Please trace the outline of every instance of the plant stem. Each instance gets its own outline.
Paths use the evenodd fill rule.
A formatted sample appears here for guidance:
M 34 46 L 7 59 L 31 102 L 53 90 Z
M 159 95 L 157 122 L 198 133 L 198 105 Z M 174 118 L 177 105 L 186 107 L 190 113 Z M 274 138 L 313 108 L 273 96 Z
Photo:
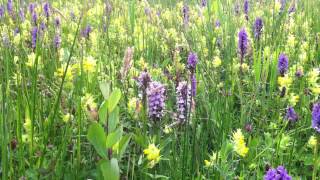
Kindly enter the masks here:
M 318 163 L 317 164 L 318 160 L 318 155 L 317 151 L 318 151 L 319 142 L 320 138 L 318 136 L 317 138 L 317 142 L 314 148 L 314 163 L 313 167 L 312 180 L 316 180 L 317 179 L 317 175 Z

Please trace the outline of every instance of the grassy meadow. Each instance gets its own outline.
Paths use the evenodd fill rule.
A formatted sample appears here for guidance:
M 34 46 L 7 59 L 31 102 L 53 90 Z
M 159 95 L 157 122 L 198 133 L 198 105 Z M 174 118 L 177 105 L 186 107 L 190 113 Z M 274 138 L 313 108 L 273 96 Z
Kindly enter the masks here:
M 279 180 L 320 180 L 320 0 L 114 0 L 0 0 L 0 180 L 63 179 L 101 179 L 108 180 L 183 179 L 246 180 L 250 179 Z

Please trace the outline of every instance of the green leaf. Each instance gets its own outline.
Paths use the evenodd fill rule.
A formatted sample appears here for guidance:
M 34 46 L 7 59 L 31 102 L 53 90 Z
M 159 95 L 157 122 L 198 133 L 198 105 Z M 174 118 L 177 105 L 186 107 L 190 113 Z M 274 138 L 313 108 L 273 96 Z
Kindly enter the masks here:
M 152 179 L 171 179 L 168 177 L 163 175 L 159 175 L 155 174 L 145 173 L 147 175 Z
M 218 12 L 219 7 L 218 2 L 217 0 L 213 2 L 213 9 L 214 13 Z
M 107 136 L 106 145 L 107 148 L 110 148 L 119 141 L 122 135 L 122 127 L 119 127 L 117 130 L 111 133 Z
M 119 107 L 115 107 L 113 111 L 109 114 L 108 123 L 108 131 L 110 132 L 114 131 L 117 126 L 117 125 L 119 122 Z
M 144 147 L 147 141 L 146 136 L 145 137 L 139 129 L 134 133 L 134 134 L 133 138 L 135 142 L 136 143 L 141 146 L 143 147 L 143 145 Z
M 267 132 L 268 133 L 264 133 L 265 137 L 265 143 L 268 147 L 272 147 L 273 143 L 273 139 L 274 140 L 271 135 L 271 134 Z
M 106 160 L 102 160 L 99 162 L 99 166 L 101 171 L 104 178 L 104 180 L 119 180 L 120 176 L 120 173 L 117 159 L 113 158 L 110 161 Z
M 103 102 L 100 106 L 98 114 L 99 114 L 99 120 L 101 123 L 105 123 L 107 119 L 108 108 L 107 104 L 108 105 L 107 101 L 103 101 Z
M 129 142 L 130 142 L 131 136 L 132 135 L 127 135 L 123 136 L 119 143 L 118 152 L 118 159 L 122 159 L 121 158 L 126 149 Z
M 104 158 L 107 158 L 106 151 L 106 138 L 105 133 L 103 128 L 100 124 L 96 123 L 93 123 L 89 128 L 88 132 L 87 137 L 89 141 L 94 147 L 99 155 Z
M 105 100 L 107 100 L 110 94 L 110 83 L 103 81 L 105 82 L 100 82 L 99 86 L 102 94 Z
M 119 89 L 115 89 L 111 94 L 108 100 L 108 112 L 111 113 L 114 109 L 118 103 L 121 97 L 121 91 Z
M 300 157 L 303 157 L 300 159 L 303 159 L 305 167 L 306 166 L 313 165 L 314 161 L 313 156 L 311 155 L 305 155 Z
M 258 53 L 255 53 L 256 51 L 254 50 L 254 68 L 255 78 L 255 82 L 258 83 L 260 82 L 261 70 L 261 54 L 259 50 Z

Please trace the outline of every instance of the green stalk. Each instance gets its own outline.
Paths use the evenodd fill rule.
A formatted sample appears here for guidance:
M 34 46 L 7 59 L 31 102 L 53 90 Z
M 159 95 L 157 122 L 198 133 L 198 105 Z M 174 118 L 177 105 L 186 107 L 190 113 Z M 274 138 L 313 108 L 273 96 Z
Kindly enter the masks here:
M 66 75 L 68 70 L 71 59 L 74 52 L 74 47 L 76 43 L 77 38 L 79 31 L 80 25 L 82 18 L 83 17 L 80 17 L 77 25 L 77 29 L 75 34 L 68 59 L 67 64 L 64 71 L 62 78 L 62 82 L 61 82 L 58 95 L 54 105 L 54 109 L 52 115 L 50 115 L 48 119 L 49 119 L 48 130 L 49 130 L 48 134 L 45 138 L 44 143 L 43 153 L 44 155 L 47 149 L 47 148 L 46 144 L 48 143 L 50 135 L 50 133 L 52 130 L 53 122 L 56 116 L 60 102 L 60 100 L 62 93 L 63 87 L 65 80 Z M 44 156 L 41 156 L 40 162 L 39 166 L 41 167 L 44 159 Z
M 80 58 L 80 59 L 80 80 L 78 88 L 79 92 L 78 93 L 79 97 L 78 98 L 78 103 L 77 116 L 78 114 L 77 123 L 78 128 L 77 143 L 77 169 L 76 173 L 77 175 L 81 173 L 77 171 L 80 170 L 81 166 L 81 141 L 82 123 L 82 103 L 81 98 L 82 94 L 83 80 L 84 75 L 83 64 L 83 57 Z M 82 55 L 83 56 L 83 52 Z
M 314 148 L 314 163 L 313 167 L 312 180 L 316 180 L 317 178 L 318 161 L 318 151 L 319 141 L 320 139 L 318 135 L 317 140 L 317 142 L 315 147 Z
M 34 123 L 36 116 L 35 118 L 36 106 L 36 97 L 39 97 L 36 95 L 37 91 L 38 68 L 39 52 L 39 38 L 37 38 L 36 43 L 36 55 L 35 62 L 33 70 L 32 79 L 33 77 L 32 98 L 32 108 L 31 110 L 31 106 L 28 106 L 30 114 L 31 120 L 31 143 L 30 150 L 30 154 L 31 156 L 33 152 L 34 138 Z
M 1 160 L 2 174 L 2 178 L 5 179 L 8 177 L 8 155 L 9 151 L 7 136 L 7 124 L 8 124 L 6 115 L 7 115 L 8 112 L 6 112 L 7 108 L 6 107 L 7 99 L 7 95 L 9 76 L 9 59 L 7 51 L 5 51 L 5 67 L 7 67 L 2 70 L 3 75 L 2 73 L 2 106 L 1 127 L 2 125 L 1 136 L 2 141 L 1 146 Z

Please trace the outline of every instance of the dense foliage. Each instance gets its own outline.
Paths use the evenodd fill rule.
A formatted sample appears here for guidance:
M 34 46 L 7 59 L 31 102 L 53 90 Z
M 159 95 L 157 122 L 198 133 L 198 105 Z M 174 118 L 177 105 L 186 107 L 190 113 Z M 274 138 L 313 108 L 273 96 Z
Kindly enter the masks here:
M 0 172 L 2 179 L 103 179 L 107 180 L 126 179 L 263 179 L 267 180 L 306 179 L 316 179 L 320 177 L 320 158 L 319 154 L 320 130 L 320 17 L 320 0 L 187 0 L 183 1 L 167 0 L 79 0 L 39 1 L 35 2 L 4 0 L 0 2 L 0 87 L 0 135 L 1 163 Z

